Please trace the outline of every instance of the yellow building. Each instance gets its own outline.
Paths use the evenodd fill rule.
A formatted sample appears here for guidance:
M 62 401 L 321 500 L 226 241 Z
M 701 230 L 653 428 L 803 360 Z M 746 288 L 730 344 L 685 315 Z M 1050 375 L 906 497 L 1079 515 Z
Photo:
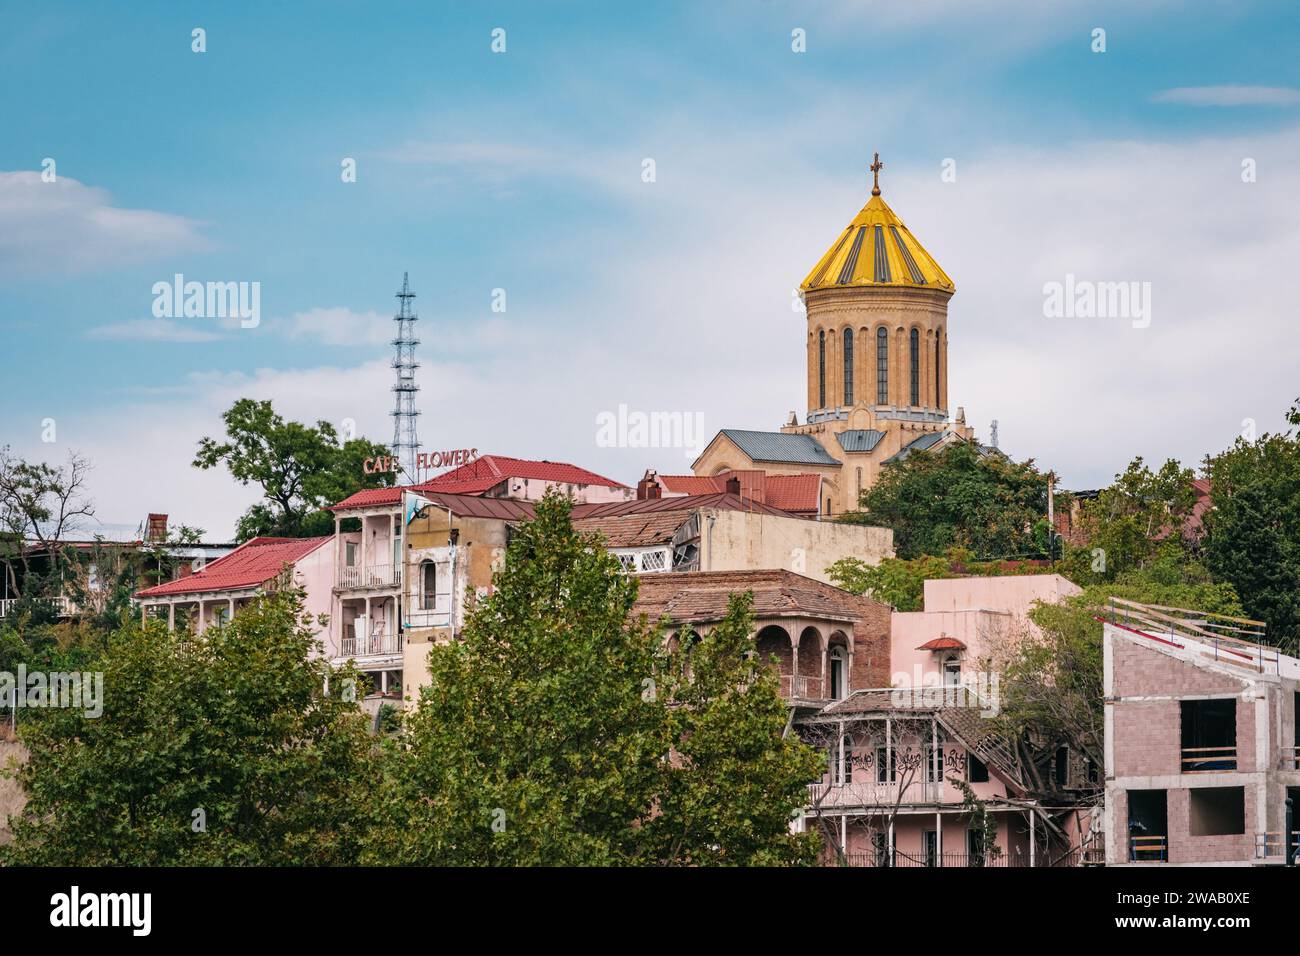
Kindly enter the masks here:
M 974 436 L 959 408 L 955 422 L 949 422 L 947 306 L 956 286 L 881 197 L 878 154 L 873 165 L 872 197 L 814 266 L 800 287 L 807 314 L 807 415 L 802 425 L 794 412 L 777 432 L 723 429 L 692 465 L 695 475 L 711 476 L 730 469 L 759 469 L 771 474 L 819 474 L 823 479 L 821 514 L 831 515 L 857 509 L 860 493 L 875 483 L 884 462 Z

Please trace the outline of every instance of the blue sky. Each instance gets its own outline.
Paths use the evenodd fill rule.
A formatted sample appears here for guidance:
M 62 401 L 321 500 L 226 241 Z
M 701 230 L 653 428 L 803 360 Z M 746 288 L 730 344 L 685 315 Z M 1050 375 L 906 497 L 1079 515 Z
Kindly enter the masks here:
M 867 197 L 866 163 L 881 151 L 885 197 L 953 277 L 950 393 L 982 435 L 996 417 L 1005 450 L 1056 469 L 1074 487 L 1103 483 L 1134 454 L 1195 460 L 1231 442 L 1246 418 L 1273 429 L 1296 394 L 1294 296 L 1286 284 L 1300 250 L 1300 18 L 1290 3 L 979 4 L 940 0 L 885 8 L 870 3 L 283 3 L 0 4 L 0 307 L 6 371 L 0 444 L 53 461 L 76 449 L 95 461 L 92 487 L 102 519 L 133 522 L 150 509 L 226 534 L 252 493 L 187 465 L 199 436 L 217 433 L 219 412 L 240 394 L 269 398 L 294 418 L 354 419 L 363 433 L 386 442 L 392 295 L 406 270 L 419 297 L 423 443 L 573 461 L 631 483 L 649 466 L 684 473 L 691 457 L 679 450 L 596 447 L 594 416 L 617 407 L 703 413 L 706 427 L 774 428 L 803 403 L 802 317 L 790 310 L 790 292 Z M 1044 319 L 1042 284 L 1066 274 L 1153 283 L 1152 326 Z M 189 279 L 261 282 L 261 326 L 245 330 L 211 319 L 154 320 L 151 287 L 180 271 Z M 357 160 L 357 182 L 340 181 L 342 158 Z M 38 180 L 44 158 L 57 161 L 57 183 Z M 807 53 L 790 51 L 794 28 L 807 31 Z M 191 52 L 193 28 L 206 29 L 207 52 Z M 492 29 L 506 30 L 506 53 L 490 51 Z M 1258 163 L 1257 182 L 1240 181 L 1245 157 Z M 490 311 L 495 288 L 507 290 L 507 312 Z M 643 158 L 656 160 L 656 182 L 640 181 Z M 956 161 L 957 182 L 940 181 L 942 160 Z M 56 419 L 57 440 L 40 442 L 44 418 Z M 1093 28 L 1106 29 L 1106 52 L 1091 51 Z M 1225 329 L 1247 341 L 1225 349 Z

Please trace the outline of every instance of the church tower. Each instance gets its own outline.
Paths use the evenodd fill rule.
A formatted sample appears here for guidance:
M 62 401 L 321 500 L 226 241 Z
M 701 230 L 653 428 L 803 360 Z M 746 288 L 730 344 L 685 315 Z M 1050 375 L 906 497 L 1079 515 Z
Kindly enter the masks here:
M 803 424 L 794 412 L 778 433 L 723 429 L 694 464 L 695 475 L 715 475 L 728 471 L 758 470 L 768 474 L 818 474 L 822 478 L 818 512 L 825 517 L 857 509 L 860 495 L 876 482 L 883 464 L 952 442 L 974 438 L 961 410 L 950 424 L 948 386 L 948 303 L 955 291 L 955 284 L 883 199 L 878 178 L 883 165 L 876 153 L 871 164 L 873 183 L 869 200 L 816 263 L 799 287 L 806 309 L 807 406 Z

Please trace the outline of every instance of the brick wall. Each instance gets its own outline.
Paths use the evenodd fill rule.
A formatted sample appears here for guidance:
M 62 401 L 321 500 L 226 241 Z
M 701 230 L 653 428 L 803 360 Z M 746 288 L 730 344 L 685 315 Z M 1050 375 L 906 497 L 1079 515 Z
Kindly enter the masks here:
M 850 677 L 850 690 L 889 687 L 891 674 L 890 647 L 891 610 L 888 606 L 863 600 L 859 617 L 853 628 L 853 642 L 854 646 Z
M 1212 672 L 1122 638 L 1113 642 L 1114 692 L 1115 696 L 1177 696 L 1239 693 L 1243 688 L 1243 681 Z

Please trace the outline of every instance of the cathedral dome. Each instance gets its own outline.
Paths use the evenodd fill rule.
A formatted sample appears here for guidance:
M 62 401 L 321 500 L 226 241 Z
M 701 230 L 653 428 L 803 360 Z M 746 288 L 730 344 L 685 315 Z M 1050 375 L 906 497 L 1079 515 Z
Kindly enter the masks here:
M 952 281 L 881 197 L 877 180 L 872 197 L 821 258 L 799 287 L 805 292 L 841 287 L 922 288 L 953 292 L 955 287 Z M 877 174 L 880 167 L 878 159 L 872 168 Z

